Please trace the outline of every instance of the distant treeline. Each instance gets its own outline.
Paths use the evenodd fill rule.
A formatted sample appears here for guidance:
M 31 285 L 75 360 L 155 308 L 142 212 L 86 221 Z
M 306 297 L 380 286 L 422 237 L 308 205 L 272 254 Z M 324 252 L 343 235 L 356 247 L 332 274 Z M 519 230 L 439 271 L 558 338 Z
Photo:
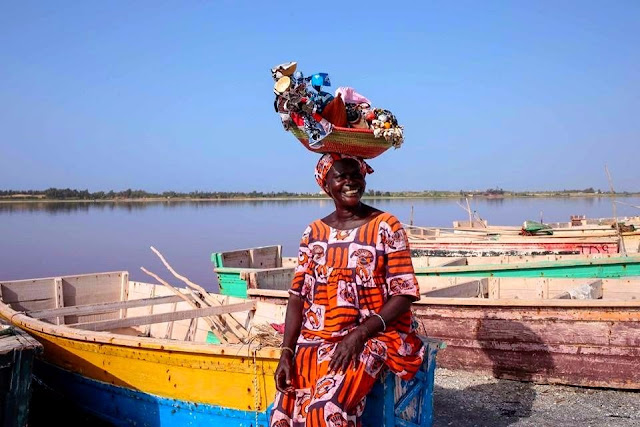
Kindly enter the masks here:
M 0 190 L 0 198 L 30 198 L 60 200 L 103 200 L 126 199 L 186 198 L 193 199 L 222 199 L 245 198 L 283 198 L 306 197 L 318 197 L 322 195 L 315 193 L 296 193 L 284 191 L 276 192 L 211 192 L 195 191 L 186 193 L 171 191 L 167 191 L 160 193 L 149 192 L 142 190 L 135 190 L 129 189 L 121 191 L 106 191 L 90 192 L 86 190 L 50 188 L 46 190 L 29 190 L 25 191 L 11 190 Z
M 308 193 L 297 193 L 285 191 L 273 192 L 232 192 L 218 191 L 214 192 L 196 191 L 186 193 L 171 191 L 167 191 L 160 193 L 149 192 L 142 190 L 105 191 L 91 192 L 87 190 L 49 188 L 45 190 L 0 190 L 0 198 L 9 199 L 94 200 L 143 199 L 249 199 L 276 198 L 321 198 L 326 197 L 322 192 Z M 516 192 L 497 188 L 491 188 L 486 190 L 437 191 L 433 190 L 415 191 L 382 191 L 371 189 L 364 194 L 368 197 L 408 197 L 412 198 L 457 197 L 473 196 L 484 197 L 524 197 L 547 196 L 596 195 L 610 195 L 610 192 L 603 192 L 590 187 L 582 190 L 569 190 Z M 637 195 L 638 193 L 621 192 L 620 195 Z

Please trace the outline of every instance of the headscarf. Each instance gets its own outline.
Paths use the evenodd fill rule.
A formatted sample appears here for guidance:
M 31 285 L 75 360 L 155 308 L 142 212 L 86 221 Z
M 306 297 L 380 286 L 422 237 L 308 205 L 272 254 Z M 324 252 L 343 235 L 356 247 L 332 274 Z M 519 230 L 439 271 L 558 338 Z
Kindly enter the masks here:
M 363 177 L 374 172 L 374 171 L 363 159 L 355 156 L 335 153 L 325 153 L 319 160 L 315 169 L 315 178 L 319 186 L 324 190 L 326 182 L 326 176 L 333 165 L 337 160 L 346 159 L 354 159 L 358 164 Z

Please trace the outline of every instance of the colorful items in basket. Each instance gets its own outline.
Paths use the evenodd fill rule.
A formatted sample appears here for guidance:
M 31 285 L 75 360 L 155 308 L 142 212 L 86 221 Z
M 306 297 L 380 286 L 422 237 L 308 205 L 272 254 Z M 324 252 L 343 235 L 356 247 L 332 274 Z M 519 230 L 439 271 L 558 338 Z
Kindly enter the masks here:
M 307 77 L 301 72 L 296 70 L 297 62 L 290 62 L 276 66 L 270 70 L 275 81 L 274 88 L 275 95 L 274 108 L 281 118 L 285 130 L 290 130 L 294 127 L 302 128 L 308 138 L 308 146 L 314 150 L 322 148 L 323 144 L 322 140 L 332 133 L 335 127 L 362 129 L 371 129 L 375 138 L 383 138 L 397 149 L 403 143 L 403 127 L 399 125 L 394 115 L 388 110 L 372 108 L 369 100 L 350 87 L 339 87 L 333 95 L 321 89 L 332 85 L 327 73 L 317 73 Z
M 397 120 L 393 114 L 390 111 L 381 109 L 375 109 L 369 112 L 367 117 L 372 120 L 366 120 L 371 123 L 370 127 L 372 128 L 375 137 L 383 137 L 388 141 L 393 143 L 394 145 L 403 143 L 403 134 L 402 127 L 398 126 Z

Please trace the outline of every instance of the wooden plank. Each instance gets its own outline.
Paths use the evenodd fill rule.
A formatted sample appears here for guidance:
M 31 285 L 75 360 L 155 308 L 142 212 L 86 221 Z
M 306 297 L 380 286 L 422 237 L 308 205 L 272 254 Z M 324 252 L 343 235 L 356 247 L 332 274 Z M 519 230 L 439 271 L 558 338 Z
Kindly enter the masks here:
M 640 280 L 637 278 L 623 278 L 619 279 L 603 279 L 603 298 L 609 299 L 628 300 L 640 300 Z
M 295 268 L 276 268 L 272 269 L 252 270 L 245 270 L 240 273 L 240 278 L 247 281 L 247 287 L 250 288 L 285 290 L 289 290 L 295 272 Z
M 0 283 L 0 288 L 2 289 L 3 301 L 17 311 L 24 311 L 38 309 L 55 308 L 55 289 L 53 285 L 55 278 L 47 278 L 45 279 L 38 279 L 14 281 L 9 281 Z
M 164 287 L 180 297 L 195 309 L 208 305 L 198 296 L 197 296 L 192 288 L 187 288 L 187 292 L 194 298 L 194 302 L 185 296 L 185 294 L 154 273 L 150 272 L 145 268 L 141 266 L 141 270 L 152 277 L 164 286 Z M 239 339 L 232 334 L 225 336 L 221 331 L 225 330 L 219 324 L 219 318 L 215 317 L 206 317 L 205 320 L 210 327 L 212 331 L 221 342 L 232 342 L 232 340 L 237 340 Z
M 564 352 L 541 345 L 532 349 L 506 351 L 502 349 L 481 348 L 447 345 L 447 351 L 438 356 L 438 366 L 454 370 L 464 370 L 482 373 L 499 378 L 550 384 L 564 384 L 597 387 L 631 389 L 640 389 L 640 375 L 635 364 L 630 364 L 628 356 L 598 354 L 593 350 L 586 354 L 579 354 Z
M 502 298 L 498 300 L 469 298 L 423 298 L 413 303 L 416 308 L 429 305 L 439 306 L 448 305 L 487 307 L 500 307 L 501 309 L 511 307 L 526 307 L 538 310 L 543 307 L 547 307 L 579 309 L 592 311 L 592 315 L 601 317 L 610 315 L 614 317 L 617 322 L 620 318 L 618 314 L 627 310 L 609 310 L 613 308 L 620 309 L 640 310 L 640 301 L 631 301 L 617 300 L 613 301 L 601 299 L 593 300 L 583 300 L 549 299 L 544 300 L 536 299 L 506 299 Z M 636 312 L 632 312 L 636 321 L 640 321 L 640 311 Z
M 640 322 L 634 321 L 623 321 L 619 322 L 615 322 L 611 325 L 610 342 L 610 346 L 616 346 L 636 348 L 640 348 Z
M 417 276 L 417 279 L 420 291 L 422 293 L 450 286 L 457 285 L 460 281 L 464 281 L 469 279 L 468 277 L 456 276 Z
M 481 278 L 475 279 L 466 282 L 426 292 L 422 294 L 425 297 L 463 298 L 484 297 L 488 296 L 488 278 Z
M 557 295 L 552 298 L 556 299 L 602 299 L 603 295 L 603 285 L 602 280 L 596 280 L 596 281 L 589 283 L 583 285 Z
M 489 277 L 488 280 L 489 295 L 489 299 L 496 300 L 500 299 L 500 278 L 494 277 Z
M 165 339 L 170 339 L 172 335 L 173 331 L 174 321 L 171 321 L 167 323 L 167 325 L 166 330 L 164 336 Z M 174 313 L 177 311 L 177 307 L 178 303 L 177 302 L 173 304 L 172 303 L 172 307 L 170 313 Z
M 536 278 L 537 297 L 543 299 L 549 298 L 549 278 L 541 277 L 540 278 Z
M 43 347 L 39 342 L 20 329 L 6 324 L 0 320 L 0 366 L 0 425 L 5 427 L 14 426 L 28 426 L 27 416 L 31 394 L 31 388 L 32 380 L 31 376 L 34 358 L 38 354 L 42 353 Z
M 193 320 L 192 318 L 185 337 L 185 341 L 194 341 L 197 329 L 198 318 L 194 318 Z
M 122 309 L 151 306 L 160 304 L 164 304 L 182 301 L 181 297 L 174 295 L 166 296 L 130 300 L 124 301 L 110 302 L 58 308 L 52 309 L 26 312 L 28 315 L 34 318 L 43 319 L 52 318 L 57 316 L 80 315 L 91 315 L 116 311 Z
M 75 276 L 62 276 L 64 296 L 64 306 L 74 306 L 90 304 L 95 304 L 107 301 L 119 301 L 121 296 L 121 289 L 122 277 L 126 272 L 122 271 L 113 273 L 100 273 L 91 275 Z M 77 316 L 71 316 L 65 319 L 67 323 L 89 322 L 94 321 L 115 319 L 119 317 L 119 312 L 112 312 L 100 314 Z
M 256 304 L 256 310 L 252 320 L 253 325 L 263 324 L 278 323 L 284 323 L 286 314 L 286 305 L 276 305 L 262 302 L 258 301 Z
M 281 263 L 280 267 L 283 267 L 294 268 L 298 266 L 298 258 L 296 257 L 281 257 Z
M 274 268 L 278 267 L 278 255 L 281 251 L 281 246 L 269 246 L 256 248 L 250 250 L 251 263 L 250 267 L 260 269 Z
M 151 325 L 145 325 L 144 332 L 144 336 L 150 337 L 151 335 Z M 149 295 L 150 298 L 155 298 L 156 296 L 156 292 L 157 286 L 152 286 Z M 152 315 L 154 310 L 154 305 L 149 305 L 148 308 L 147 315 Z M 172 298 L 178 298 L 180 297 L 174 296 L 169 296 Z
M 236 342 L 242 342 L 247 336 L 247 332 L 238 322 L 234 321 L 233 316 L 229 315 L 222 315 L 205 319 L 210 326 L 216 325 L 212 332 L 222 341 L 226 340 L 231 343 Z M 203 305 L 219 305 L 204 288 L 192 282 L 187 278 L 177 273 L 160 252 L 152 246 L 150 248 L 160 259 L 165 266 L 174 276 L 182 281 L 188 286 L 189 293 L 193 295 Z M 149 274 L 153 276 L 165 286 L 172 287 L 167 283 L 162 281 L 155 275 L 145 270 Z M 225 335 L 225 327 L 232 333 Z M 215 329 L 222 331 L 221 333 Z
M 277 248 L 276 259 L 276 263 L 275 267 L 278 268 L 279 268 L 283 267 L 282 262 L 282 245 L 278 245 Z
M 123 302 L 128 300 L 128 292 L 129 288 L 128 284 L 129 280 L 129 276 L 128 272 L 124 272 L 121 278 L 121 282 L 120 301 L 124 301 Z M 120 310 L 119 316 L 122 320 L 122 318 L 126 318 L 127 312 L 127 310 L 128 309 L 124 308 Z
M 255 310 L 255 301 L 250 302 L 203 308 L 180 311 L 172 313 L 166 313 L 120 319 L 81 323 L 70 325 L 75 328 L 94 331 L 104 331 L 116 328 L 128 327 L 190 319 L 198 317 L 205 317 L 215 315 L 225 314 L 237 311 Z
M 288 291 L 281 290 L 263 289 L 248 289 L 246 294 L 250 297 L 257 297 L 261 296 L 274 297 L 288 299 L 289 294 Z
M 64 298 L 62 282 L 62 278 L 55 278 L 54 283 L 55 291 L 54 289 L 55 301 L 55 305 L 56 309 L 60 309 L 64 307 Z M 58 325 L 65 323 L 64 319 L 64 315 L 58 315 L 55 319 L 55 324 Z
M 222 263 L 223 267 L 248 268 L 251 266 L 250 254 L 250 250 L 236 250 L 238 251 L 225 252 L 221 253 Z
M 467 258 L 463 257 L 455 257 L 449 259 L 442 263 L 438 264 L 438 267 L 449 266 L 460 266 L 467 265 Z

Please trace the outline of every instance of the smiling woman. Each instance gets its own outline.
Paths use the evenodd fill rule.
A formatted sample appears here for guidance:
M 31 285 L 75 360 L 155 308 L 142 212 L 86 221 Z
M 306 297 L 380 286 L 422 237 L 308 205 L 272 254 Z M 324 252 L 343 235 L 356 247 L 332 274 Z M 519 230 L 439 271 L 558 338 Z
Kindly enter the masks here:
M 275 375 L 277 394 L 271 419 L 271 427 L 305 425 L 310 427 L 359 426 L 366 396 L 385 366 L 404 380 L 413 378 L 424 358 L 425 350 L 415 332 L 409 305 L 420 296 L 408 249 L 407 236 L 397 218 L 360 202 L 366 186 L 365 175 L 374 172 L 365 161 L 355 157 L 336 154 L 324 154 L 316 167 L 316 179 L 319 185 L 334 201 L 335 211 L 324 218 L 313 222 L 303 233 L 299 251 L 299 261 L 289 294 L 282 353 Z

